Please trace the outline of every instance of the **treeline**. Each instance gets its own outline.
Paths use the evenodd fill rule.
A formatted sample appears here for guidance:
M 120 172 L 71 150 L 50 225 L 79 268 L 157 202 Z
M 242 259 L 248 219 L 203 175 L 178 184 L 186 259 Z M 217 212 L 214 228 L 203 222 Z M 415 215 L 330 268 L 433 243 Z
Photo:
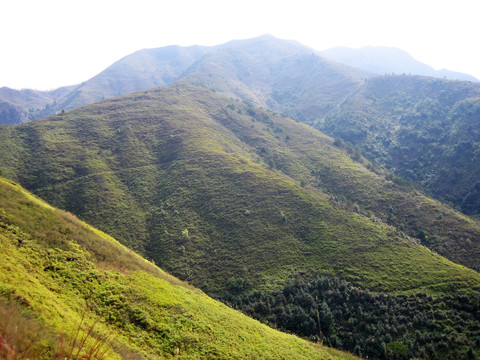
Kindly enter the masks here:
M 357 288 L 346 282 L 335 278 L 322 277 L 311 281 L 298 280 L 286 286 L 282 290 L 268 293 L 256 292 L 247 295 L 235 293 L 234 289 L 222 300 L 250 316 L 279 329 L 340 349 L 346 350 L 365 358 L 374 359 L 406 359 L 413 358 L 436 359 L 476 359 L 480 352 L 480 294 L 432 297 L 424 293 L 408 295 L 391 295 L 383 293 L 374 293 Z

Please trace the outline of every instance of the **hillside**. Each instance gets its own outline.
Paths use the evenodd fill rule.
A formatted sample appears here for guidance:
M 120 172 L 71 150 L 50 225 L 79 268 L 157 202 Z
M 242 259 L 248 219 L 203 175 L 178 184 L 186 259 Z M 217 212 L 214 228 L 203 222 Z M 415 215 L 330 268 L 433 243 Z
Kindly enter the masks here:
M 0 133 L 0 165 L 5 175 L 18 181 L 37 194 L 109 232 L 126 244 L 153 258 L 163 267 L 211 292 L 225 290 L 227 280 L 244 273 L 254 286 L 261 284 L 268 287 L 281 283 L 297 272 L 340 271 L 360 283 L 371 288 L 394 290 L 436 287 L 441 276 L 433 280 L 428 272 L 451 271 L 459 276 L 465 271 L 443 261 L 408 237 L 404 238 L 402 232 L 415 236 L 422 232 L 432 248 L 453 260 L 474 268 L 478 267 L 479 225 L 442 205 L 389 181 L 351 160 L 347 153 L 333 145 L 331 139 L 304 125 L 223 97 L 204 89 L 181 86 L 134 94 L 90 106 L 80 110 L 16 127 L 3 127 Z M 418 256 L 432 268 L 417 273 L 408 284 L 403 276 L 404 266 L 419 268 L 400 257 L 413 259 Z M 358 251 L 364 252 L 364 262 L 357 263 Z M 390 258 L 393 249 L 399 253 L 397 260 Z M 235 256 L 240 249 L 244 251 L 242 258 Z
M 428 76 L 453 80 L 474 81 L 479 80 L 470 75 L 452 71 L 446 69 L 436 70 L 430 66 L 414 59 L 411 55 L 404 51 L 396 48 L 367 46 L 357 49 L 342 47 L 337 47 L 318 52 L 320 55 L 331 60 L 354 67 L 362 69 L 381 75 L 394 73 L 398 75 L 405 74 Z
M 136 249 L 168 271 L 212 294 L 242 308 L 243 304 L 255 304 L 256 298 L 247 301 L 243 297 L 258 293 L 268 299 L 294 281 L 310 283 L 323 276 L 348 282 L 349 286 L 382 293 L 381 297 L 411 294 L 426 319 L 432 306 L 443 304 L 439 311 L 445 317 L 427 322 L 421 333 L 431 331 L 428 340 L 416 339 L 415 327 L 401 327 L 396 321 L 382 323 L 386 333 L 381 335 L 384 344 L 401 342 L 415 356 L 430 351 L 436 355 L 444 345 L 452 356 L 463 357 L 478 335 L 475 327 L 458 325 L 443 341 L 441 332 L 433 332 L 429 327 L 443 328 L 445 319 L 476 317 L 474 307 L 468 307 L 465 314 L 451 313 L 464 298 L 475 301 L 480 287 L 480 277 L 478 273 L 450 261 L 425 247 L 429 247 L 457 262 L 478 270 L 480 227 L 477 223 L 416 191 L 388 180 L 383 173 L 360 157 L 354 161 L 346 151 L 334 145 L 333 140 L 310 127 L 261 109 L 225 97 L 206 89 L 189 86 L 172 86 L 124 96 L 19 126 L 0 126 L 0 168 L 3 173 L 49 201 L 112 234 L 129 247 Z M 369 354 L 373 349 L 361 334 L 366 329 L 358 319 L 348 322 L 352 329 L 335 333 L 325 331 L 327 342 L 360 354 Z M 308 314 L 309 331 L 289 328 L 282 318 L 263 318 L 269 312 L 256 304 L 245 311 L 282 328 L 315 338 L 315 305 Z M 303 314 L 296 309 L 295 297 L 285 296 L 285 313 L 296 325 Z M 404 313 L 408 302 L 394 298 L 391 304 Z M 344 303 L 358 310 L 357 296 Z M 377 301 L 369 296 L 360 300 L 368 303 Z M 383 318 L 373 317 L 372 327 Z M 465 339 L 463 346 L 458 345 L 459 338 Z M 321 316 L 329 315 L 326 307 Z M 356 343 L 346 342 L 353 337 Z
M 480 215 L 480 163 L 478 158 L 480 142 L 480 111 L 480 84 L 450 81 L 429 78 L 404 76 L 387 76 L 369 79 L 350 99 L 324 119 L 320 119 L 313 125 L 328 134 L 361 147 L 363 153 L 378 163 L 383 164 L 395 174 L 420 184 L 435 196 L 453 204 L 467 214 Z
M 318 345 L 275 331 L 213 300 L 194 288 L 165 273 L 154 265 L 122 246 L 112 238 L 80 221 L 71 214 L 54 208 L 28 193 L 16 184 L 0 178 L 0 239 L 2 250 L 0 257 L 0 330 L 2 337 L 1 358 L 54 358 L 56 352 L 67 354 L 74 349 L 72 358 L 79 359 L 81 354 L 103 355 L 108 359 L 188 359 L 197 358 L 220 359 L 230 358 L 287 359 L 326 359 L 355 358 L 350 355 Z M 77 347 L 70 344 L 70 337 L 77 340 Z M 79 328 L 80 334 L 74 335 Z

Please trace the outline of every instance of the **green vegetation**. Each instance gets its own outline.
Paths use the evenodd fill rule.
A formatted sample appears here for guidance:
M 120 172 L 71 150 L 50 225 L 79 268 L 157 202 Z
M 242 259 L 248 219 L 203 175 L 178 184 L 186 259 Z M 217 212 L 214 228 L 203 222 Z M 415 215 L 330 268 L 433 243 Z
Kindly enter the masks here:
M 20 358 L 55 359 L 120 359 L 195 359 L 199 358 L 318 359 L 350 358 L 354 357 L 271 329 L 213 300 L 194 288 L 177 280 L 99 231 L 83 223 L 70 214 L 51 207 L 13 183 L 0 178 L 0 239 L 2 251 L 0 255 L 0 332 L 1 338 L 0 357 L 6 359 Z
M 114 236 L 130 247 L 138 250 L 167 270 L 212 294 L 222 294 L 232 279 L 241 277 L 247 285 L 243 290 L 279 287 L 297 273 L 317 274 L 321 271 L 339 274 L 356 284 L 373 290 L 400 291 L 422 289 L 434 292 L 453 289 L 468 291 L 479 286 L 478 274 L 448 261 L 425 248 L 406 234 L 417 235 L 422 230 L 432 245 L 441 244 L 452 259 L 474 267 L 478 252 L 479 227 L 474 222 L 431 200 L 382 178 L 368 170 L 332 144 L 332 140 L 308 127 L 244 104 L 230 100 L 204 89 L 186 86 L 178 86 L 125 96 L 79 110 L 13 128 L 7 126 L 0 134 L 0 164 L 5 174 L 52 203 L 77 215 Z M 393 216 L 404 228 L 387 223 Z
M 478 273 L 448 260 L 424 246 L 446 253 L 453 260 L 473 268 L 477 267 L 480 227 L 469 218 L 423 195 L 417 190 L 401 184 L 357 153 L 339 148 L 332 139 L 307 126 L 244 103 L 227 98 L 205 89 L 189 86 L 175 86 L 129 95 L 16 127 L 0 127 L 0 165 L 5 175 L 24 185 L 53 204 L 75 214 L 114 236 L 170 272 L 215 296 L 248 296 L 256 291 L 266 294 L 283 289 L 294 278 L 309 280 L 328 274 L 363 289 L 395 295 L 426 293 L 425 306 L 433 306 L 437 298 L 465 296 L 475 298 L 480 288 L 480 277 Z M 130 280 L 122 280 L 121 284 L 108 289 L 119 301 L 113 302 L 118 312 L 112 312 L 99 293 L 92 299 L 98 309 L 109 313 L 109 319 L 122 328 L 138 307 L 123 307 L 124 296 Z M 401 339 L 392 337 L 389 351 L 401 353 L 412 348 Z M 459 325 L 454 336 L 471 338 L 471 331 Z M 449 302 L 442 310 L 454 319 L 458 317 Z M 100 284 L 111 284 L 109 272 L 98 276 Z M 405 325 L 404 337 L 414 339 L 414 330 Z M 353 328 L 352 335 L 363 339 L 362 329 Z M 359 354 L 366 351 L 359 342 L 359 349 L 349 348 Z M 436 337 L 429 340 L 437 351 L 438 341 Z M 170 352 L 176 348 L 174 344 L 167 345 Z
M 31 346 L 23 339 L 11 340 L 15 348 L 33 347 L 53 358 L 65 350 L 82 318 L 81 333 L 94 341 L 113 337 L 111 342 L 97 341 L 111 356 L 161 358 L 262 357 L 286 358 L 323 350 L 296 339 L 291 353 L 265 345 L 258 339 L 259 324 L 238 328 L 235 314 L 125 248 L 105 234 L 79 222 L 72 213 L 102 229 L 173 274 L 273 325 L 315 340 L 318 326 L 327 318 L 336 325 L 322 329 L 324 342 L 365 356 L 403 358 L 412 356 L 469 358 L 478 353 L 478 330 L 472 318 L 478 317 L 480 223 L 427 196 L 422 188 L 471 215 L 479 212 L 478 130 L 480 86 L 473 84 L 406 76 L 371 77 L 363 72 L 322 60 L 307 48 L 267 36 L 245 41 L 236 41 L 211 49 L 173 47 L 142 51 L 125 58 L 84 84 L 52 93 L 9 92 L 11 103 L 0 105 L 0 110 L 24 120 L 44 113 L 57 115 L 18 126 L 0 126 L 0 172 L 66 212 L 51 208 L 19 188 L 2 181 L 4 192 L 0 215 L 0 238 L 5 245 L 0 294 L 17 317 L 50 328 L 52 333 Z M 178 80 L 175 86 L 127 95 L 70 112 L 59 111 L 138 89 L 169 84 Z M 311 128 L 257 106 L 289 114 L 334 136 L 335 140 Z M 44 109 L 32 108 L 28 116 L 21 109 L 33 100 L 48 103 Z M 269 332 L 264 339 L 271 345 L 278 333 Z M 11 201 L 15 193 L 22 193 L 28 200 Z M 324 293 L 317 291 L 319 282 L 327 283 Z M 418 313 L 417 320 L 404 320 L 412 312 Z M 374 310 L 387 306 L 388 315 Z M 241 336 L 234 341 L 226 333 Z M 150 69 L 140 76 L 137 69 Z
M 358 160 L 361 153 L 377 164 L 384 166 L 393 173 L 397 182 L 413 187 L 423 187 L 433 196 L 467 214 L 476 216 L 480 215 L 480 171 L 478 167 L 479 141 L 478 130 L 480 84 L 415 76 L 395 76 L 375 77 L 362 70 L 330 62 L 321 57 L 310 48 L 266 35 L 252 39 L 232 42 L 209 48 L 196 46 L 190 47 L 169 46 L 157 49 L 142 50 L 121 59 L 93 78 L 77 86 L 67 87 L 48 92 L 28 90 L 18 91 L 6 88 L 0 89 L 0 122 L 10 124 L 50 115 L 130 92 L 175 84 L 193 84 L 282 113 L 314 126 L 327 134 L 352 144 L 354 159 Z M 449 252 L 437 244 L 431 248 L 445 255 Z M 396 53 L 394 63 L 406 54 Z M 391 61 L 390 48 L 385 55 Z M 373 49 L 362 49 L 368 53 Z
M 365 358 L 376 359 L 396 358 L 401 359 L 419 358 L 426 359 L 462 359 L 475 358 L 475 353 L 480 353 L 480 327 L 478 323 L 480 296 L 446 295 L 433 298 L 423 293 L 394 295 L 383 293 L 374 293 L 353 287 L 347 282 L 328 277 L 321 277 L 314 280 L 306 281 L 298 280 L 277 291 L 269 293 L 256 292 L 248 295 L 229 294 L 223 300 L 246 313 L 278 328 L 315 340 L 321 339 L 326 344 L 350 351 Z
M 338 137 L 361 147 L 364 154 L 398 175 L 422 186 L 438 198 L 457 207 L 467 214 L 480 215 L 479 191 L 480 165 L 478 157 L 480 146 L 479 130 L 480 108 L 480 85 L 475 83 L 446 81 L 438 79 L 407 76 L 385 76 L 371 79 L 339 108 L 324 119 L 312 122 L 317 128 L 332 136 Z

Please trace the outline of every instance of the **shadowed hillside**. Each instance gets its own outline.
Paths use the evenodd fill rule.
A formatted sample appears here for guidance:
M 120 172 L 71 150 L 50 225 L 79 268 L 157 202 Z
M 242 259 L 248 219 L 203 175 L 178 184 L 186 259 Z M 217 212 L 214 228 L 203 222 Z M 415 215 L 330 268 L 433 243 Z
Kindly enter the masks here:
M 27 122 L 33 119 L 48 116 L 55 113 L 55 108 L 57 104 L 57 100 L 71 91 L 75 87 L 71 86 L 69 87 L 62 87 L 58 89 L 50 91 L 42 91 L 26 89 L 22 90 L 16 90 L 5 87 L 0 88 L 0 124 L 17 124 Z
M 420 184 L 437 197 L 446 200 L 466 213 L 474 215 L 480 214 L 480 165 L 478 156 L 480 147 L 480 84 L 420 77 L 398 76 L 388 76 L 371 79 L 339 108 L 324 119 L 320 119 L 313 125 L 332 136 L 340 138 L 360 147 L 367 156 L 379 163 L 383 164 L 395 174 Z

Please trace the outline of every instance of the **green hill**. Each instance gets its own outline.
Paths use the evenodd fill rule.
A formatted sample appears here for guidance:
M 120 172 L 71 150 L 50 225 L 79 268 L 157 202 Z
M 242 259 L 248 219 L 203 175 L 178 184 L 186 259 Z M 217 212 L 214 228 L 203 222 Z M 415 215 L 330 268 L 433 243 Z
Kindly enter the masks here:
M 414 235 L 455 261 L 474 268 L 478 265 L 479 228 L 478 224 L 442 205 L 383 178 L 350 159 L 346 152 L 334 146 L 331 139 L 304 125 L 223 97 L 204 89 L 181 86 L 134 94 L 90 106 L 80 110 L 16 127 L 2 127 L 0 164 L 5 174 L 57 206 L 72 212 L 113 235 L 127 245 L 140 251 L 169 271 L 212 293 L 223 293 L 232 279 L 242 276 L 255 288 L 271 288 L 280 285 L 297 273 L 317 274 L 325 271 L 340 274 L 368 288 L 394 291 L 462 285 L 466 275 L 472 287 L 478 285 L 477 274 L 448 262 L 425 248 L 407 234 Z
M 198 87 L 175 86 L 123 96 L 20 126 L 0 126 L 0 167 L 5 174 L 58 207 L 67 210 L 111 234 L 130 247 L 138 250 L 163 268 L 211 294 L 231 302 L 251 314 L 253 303 L 242 298 L 259 292 L 268 299 L 293 281 L 315 282 L 319 276 L 348 281 L 348 285 L 386 294 L 381 296 L 405 296 L 424 299 L 425 293 L 435 296 L 422 300 L 429 310 L 436 304 L 437 298 L 450 297 L 454 303 L 463 301 L 459 298 L 476 299 L 480 287 L 479 273 L 454 263 L 426 248 L 423 243 L 454 261 L 478 269 L 480 228 L 477 222 L 391 179 L 359 156 L 352 155 L 335 145 L 334 140 L 303 124 Z M 442 341 L 455 357 L 465 355 L 469 346 L 474 347 L 477 331 L 459 323 L 455 333 L 442 340 L 441 332 L 420 344 L 419 351 L 402 337 L 416 336 L 415 326 L 397 332 L 398 323 L 383 323 L 389 335 L 382 335 L 384 344 L 402 342 L 416 356 L 428 352 L 427 345 L 440 352 Z M 346 338 L 364 339 L 359 335 L 364 328 L 353 328 L 347 332 L 325 333 L 330 344 L 368 355 L 367 343 L 348 344 Z M 276 326 L 300 333 L 278 319 L 262 317 L 262 307 L 253 306 L 253 315 Z M 285 297 L 286 314 L 296 314 L 294 297 Z M 306 323 L 316 323 L 315 306 L 310 311 Z M 396 307 L 406 312 L 410 302 L 395 301 Z M 442 313 L 453 311 L 453 304 L 438 309 Z M 345 299 L 346 306 L 357 309 L 359 304 Z M 458 337 L 464 338 L 464 346 L 456 346 Z M 358 318 L 349 324 L 364 324 Z M 346 336 L 336 343 L 335 336 Z M 374 302 L 371 296 L 361 301 Z M 301 332 L 305 337 L 316 333 Z M 476 313 L 466 309 L 469 317 Z M 445 326 L 438 322 L 428 326 Z M 450 319 L 463 316 L 456 313 Z M 374 317 L 376 324 L 382 317 Z
M 78 359 L 82 358 L 133 359 L 243 359 L 247 358 L 266 359 L 334 359 L 354 357 L 271 329 L 213 300 L 194 288 L 165 273 L 150 262 L 122 246 L 112 238 L 80 221 L 71 214 L 50 206 L 11 182 L 0 178 L 0 308 L 1 358 L 61 358 Z
M 138 51 L 121 59 L 96 76 L 79 85 L 46 92 L 0 88 L 0 123 L 14 124 L 72 109 L 114 96 L 171 84 L 191 84 L 208 88 L 228 96 L 281 113 L 313 126 L 331 136 L 340 138 L 359 147 L 365 156 L 385 167 L 399 177 L 420 185 L 436 198 L 449 204 L 469 215 L 478 215 L 480 211 L 480 186 L 477 154 L 479 140 L 477 131 L 479 84 L 414 76 L 401 76 L 373 77 L 373 73 L 332 62 L 322 58 L 320 53 L 298 43 L 266 35 L 251 39 L 232 41 L 222 45 L 211 47 L 192 46 L 188 47 L 173 46 Z M 413 62 L 406 54 L 393 49 L 379 49 L 368 48 L 358 50 L 369 64 L 383 58 L 380 65 L 396 66 L 407 63 L 424 74 L 428 66 Z M 340 56 L 358 59 L 358 55 L 350 55 L 348 50 L 340 49 Z

